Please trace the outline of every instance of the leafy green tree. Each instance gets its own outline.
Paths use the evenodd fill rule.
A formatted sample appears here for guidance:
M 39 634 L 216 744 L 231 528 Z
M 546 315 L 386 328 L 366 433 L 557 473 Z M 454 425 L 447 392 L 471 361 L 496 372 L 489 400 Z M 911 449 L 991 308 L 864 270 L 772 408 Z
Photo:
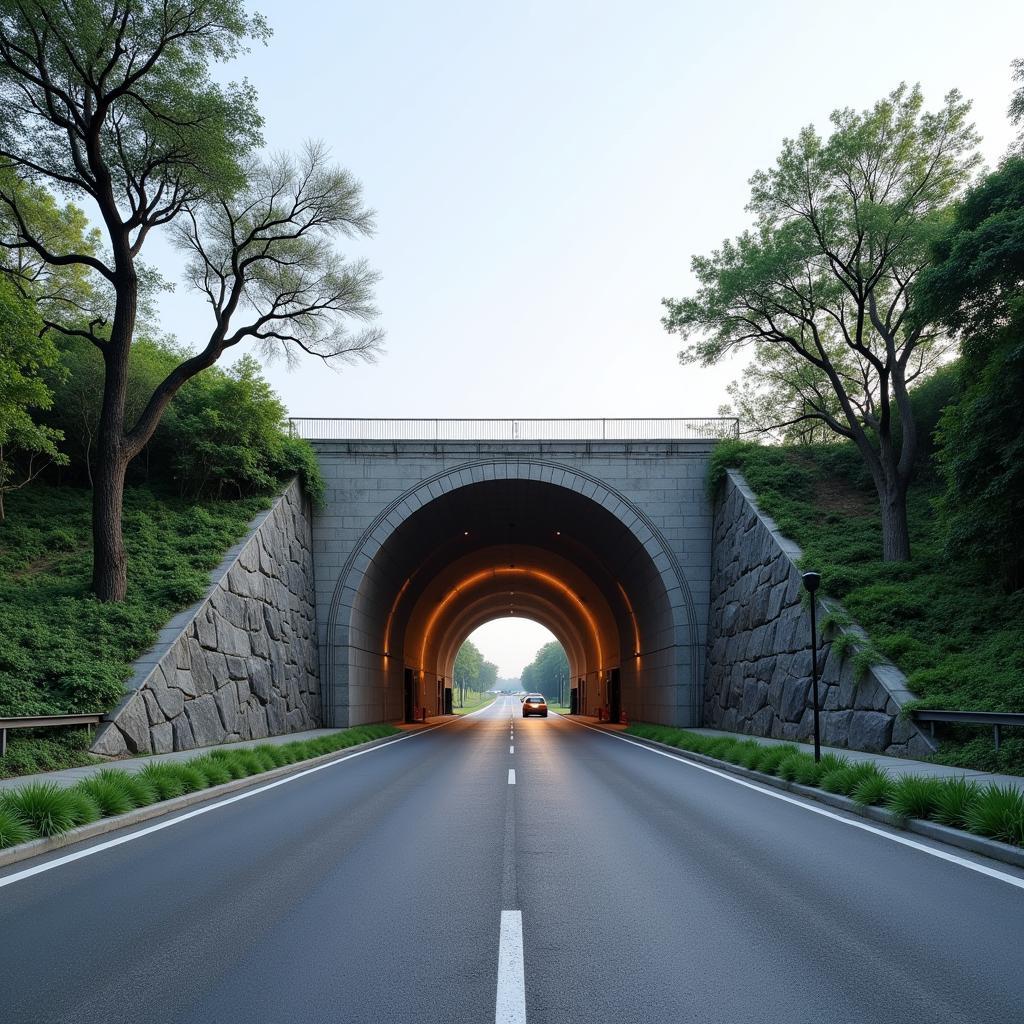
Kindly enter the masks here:
M 551 641 L 540 648 L 531 663 L 524 668 L 521 679 L 523 687 L 528 692 L 540 692 L 550 700 L 561 699 L 569 687 L 569 666 L 565 652 L 560 643 Z
M 455 688 L 460 692 L 459 700 L 460 706 L 464 705 L 466 689 L 473 691 L 478 689 L 478 684 L 484 662 L 483 657 L 477 646 L 467 639 L 461 646 L 457 655 L 453 671 L 453 680 Z
M 945 224 L 947 205 L 959 194 L 977 163 L 977 135 L 968 120 L 969 104 L 953 91 L 937 113 L 924 112 L 921 91 L 902 86 L 868 111 L 839 110 L 832 115 L 833 133 L 825 140 L 811 126 L 785 142 L 775 167 L 753 176 L 750 209 L 756 225 L 705 258 L 696 256 L 691 264 L 700 286 L 693 298 L 665 299 L 664 326 L 689 342 L 680 354 L 682 363 L 713 364 L 741 348 L 754 348 L 748 392 L 755 428 L 790 428 L 803 423 L 825 424 L 837 436 L 853 440 L 872 476 L 881 506 L 883 558 L 900 562 L 910 557 L 905 494 L 913 471 L 917 442 L 909 400 L 909 387 L 937 364 L 943 353 L 943 338 L 930 323 L 910 319 L 910 289 L 930 258 L 930 246 Z M 903 423 L 898 444 L 893 428 L 898 411 Z
M 93 498 L 93 590 L 103 600 L 122 600 L 126 589 L 126 558 L 121 521 L 127 465 L 146 447 L 172 397 L 190 379 L 242 342 L 342 359 L 373 354 L 381 334 L 370 327 L 349 334 L 344 322 L 371 320 L 374 275 L 362 262 L 347 263 L 332 243 L 339 235 L 370 234 L 373 216 L 362 204 L 360 185 L 344 170 L 331 165 L 323 148 L 310 145 L 299 158 L 258 159 L 262 121 L 250 86 L 218 83 L 211 70 L 270 34 L 262 17 L 247 14 L 240 0 L 109 0 L 57 5 L 48 0 L 0 0 L 0 160 L 21 175 L 92 204 L 102 227 L 103 251 L 63 243 L 38 227 L 18 190 L 0 184 L 0 203 L 19 228 L 15 246 L 50 268 L 72 267 L 93 280 L 93 306 L 46 316 L 47 327 L 96 345 L 104 361 L 103 398 L 97 437 Z M 143 246 L 152 229 L 170 225 L 187 257 L 186 278 L 210 303 L 213 325 L 203 348 L 183 359 L 157 384 L 134 423 L 127 416 L 130 355 L 147 297 L 161 283 L 142 263 Z
M 937 458 L 946 489 L 941 508 L 947 529 L 950 553 L 978 560 L 1001 578 L 1008 590 L 1024 586 L 1024 399 L 1024 156 L 1011 156 L 973 188 L 958 207 L 950 232 L 936 245 L 936 264 L 923 274 L 915 293 L 916 313 L 923 318 L 938 318 L 961 339 L 960 394 L 946 407 L 939 422 Z
M 57 350 L 52 340 L 40 334 L 40 321 L 33 302 L 19 293 L 9 281 L 0 277 L 0 522 L 5 518 L 4 494 L 25 486 L 51 463 L 61 464 L 67 461 L 57 446 L 62 434 L 33 420 L 33 410 L 44 410 L 50 407 L 52 397 L 42 372 L 57 363 Z

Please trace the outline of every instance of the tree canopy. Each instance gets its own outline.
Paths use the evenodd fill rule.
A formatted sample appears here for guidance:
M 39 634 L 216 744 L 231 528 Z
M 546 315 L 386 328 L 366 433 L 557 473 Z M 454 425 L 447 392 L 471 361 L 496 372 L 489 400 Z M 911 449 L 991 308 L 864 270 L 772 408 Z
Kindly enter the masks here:
M 909 385 L 935 367 L 943 352 L 943 339 L 930 323 L 910 318 L 910 292 L 947 220 L 946 207 L 959 194 L 977 163 L 977 136 L 968 119 L 969 104 L 952 91 L 938 112 L 925 112 L 921 92 L 903 85 L 868 111 L 838 110 L 832 116 L 832 133 L 826 140 L 811 126 L 785 141 L 775 167 L 752 176 L 749 207 L 755 225 L 711 254 L 691 261 L 699 289 L 689 298 L 665 300 L 664 326 L 687 340 L 680 360 L 709 365 L 748 345 L 755 351 L 742 399 L 756 430 L 818 423 L 855 443 L 872 475 L 882 506 L 884 556 L 891 561 L 909 558 L 905 500 L 917 443 L 908 396 Z M 893 427 L 897 414 L 903 419 L 898 446 Z
M 93 587 L 102 600 L 122 600 L 127 578 L 121 519 L 125 471 L 150 440 L 169 402 L 185 383 L 244 341 L 264 350 L 304 351 L 328 360 L 373 356 L 381 333 L 367 324 L 376 314 L 371 300 L 375 276 L 361 261 L 347 262 L 334 244 L 339 237 L 372 232 L 373 214 L 363 205 L 360 185 L 347 171 L 333 165 L 323 147 L 311 143 L 299 157 L 260 154 L 262 121 L 249 83 L 222 83 L 213 69 L 270 35 L 266 23 L 237 0 L 109 0 L 57 6 L 47 0 L 0 0 L 0 101 L 6 114 L 0 125 L 0 206 L 16 229 L 0 242 L 15 257 L 2 268 L 21 281 L 25 260 L 44 266 L 51 277 L 69 269 L 87 280 L 76 300 L 44 309 L 44 326 L 95 345 L 103 357 L 103 397 L 95 441 Z M 147 300 L 163 283 L 141 259 L 149 233 L 165 226 L 185 253 L 185 278 L 207 298 L 213 319 L 209 336 L 198 351 L 184 356 L 153 388 L 135 417 L 128 412 L 130 353 Z M 35 192 L 20 185 L 27 182 L 71 196 L 94 210 L 103 238 L 68 238 L 34 215 Z M 361 325 L 354 333 L 345 328 L 349 319 Z

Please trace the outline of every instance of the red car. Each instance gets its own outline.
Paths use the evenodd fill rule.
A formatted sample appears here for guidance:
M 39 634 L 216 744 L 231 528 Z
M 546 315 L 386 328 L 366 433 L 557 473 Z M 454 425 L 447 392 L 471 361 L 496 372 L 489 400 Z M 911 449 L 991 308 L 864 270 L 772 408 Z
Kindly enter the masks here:
M 542 694 L 535 693 L 527 695 L 523 702 L 523 716 L 524 718 L 534 714 L 544 717 L 548 717 L 548 710 L 545 698 Z

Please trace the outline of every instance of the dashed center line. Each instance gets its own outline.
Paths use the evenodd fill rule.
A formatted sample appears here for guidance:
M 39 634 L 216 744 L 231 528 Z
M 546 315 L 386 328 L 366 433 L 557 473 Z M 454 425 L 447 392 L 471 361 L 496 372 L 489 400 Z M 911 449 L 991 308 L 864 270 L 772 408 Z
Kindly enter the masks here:
M 516 785 L 516 776 L 515 769 L 508 769 L 508 785 Z
M 514 745 L 510 745 L 509 752 L 510 754 L 514 754 L 515 750 L 515 749 Z
M 496 1001 L 495 1024 L 525 1024 L 526 1018 L 522 919 L 520 910 L 503 910 L 501 914 L 498 975 Z

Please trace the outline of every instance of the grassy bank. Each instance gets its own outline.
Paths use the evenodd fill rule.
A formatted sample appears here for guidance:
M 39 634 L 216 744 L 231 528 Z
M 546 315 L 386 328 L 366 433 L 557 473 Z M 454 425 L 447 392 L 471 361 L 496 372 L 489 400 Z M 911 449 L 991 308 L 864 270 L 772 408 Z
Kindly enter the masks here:
M 101 604 L 89 594 L 91 570 L 90 492 L 80 488 L 37 486 L 7 496 L 7 520 L 0 525 L 0 716 L 105 712 L 119 701 L 133 660 L 152 645 L 160 628 L 177 612 L 200 597 L 208 585 L 208 576 L 257 512 L 268 505 L 269 499 L 187 501 L 145 486 L 125 490 L 124 531 L 128 555 L 128 595 L 122 604 Z
M 467 690 L 465 693 L 465 703 L 462 707 L 457 706 L 453 707 L 453 712 L 458 715 L 466 714 L 479 709 L 490 703 L 495 699 L 495 695 L 490 693 L 481 693 Z
M 819 763 L 792 744 L 764 744 L 752 739 L 703 735 L 663 726 L 639 723 L 628 727 L 627 733 L 737 765 L 831 793 L 849 797 L 863 806 L 880 805 L 900 817 L 930 820 L 1004 842 L 1024 846 L 1024 797 L 1019 790 L 993 785 L 982 786 L 962 779 L 940 779 L 909 775 L 893 780 L 872 762 L 853 762 L 839 755 L 824 755 Z
M 137 808 L 295 763 L 400 732 L 394 726 L 383 724 L 357 727 L 314 739 L 274 745 L 266 744 L 248 748 L 215 750 L 186 761 L 154 761 L 135 774 L 115 768 L 107 768 L 73 786 L 61 788 L 51 783 L 36 783 L 0 794 L 0 848 L 18 845 L 38 838 L 58 835 L 101 818 L 123 814 Z
M 722 480 L 726 466 L 739 468 L 758 497 L 759 504 L 804 551 L 803 567 L 821 572 L 823 592 L 842 601 L 849 614 L 867 630 L 878 656 L 890 659 L 905 672 L 922 705 L 959 710 L 1024 711 L 1024 592 L 1006 595 L 979 565 L 947 558 L 940 523 L 932 508 L 939 486 L 924 471 L 909 493 L 912 561 L 890 564 L 881 560 L 881 536 L 877 497 L 856 453 L 847 446 L 785 448 L 726 441 L 718 447 L 713 458 L 711 486 Z M 965 730 L 944 744 L 938 760 L 991 770 L 1024 773 L 1024 738 L 1008 734 L 997 754 L 990 739 Z

